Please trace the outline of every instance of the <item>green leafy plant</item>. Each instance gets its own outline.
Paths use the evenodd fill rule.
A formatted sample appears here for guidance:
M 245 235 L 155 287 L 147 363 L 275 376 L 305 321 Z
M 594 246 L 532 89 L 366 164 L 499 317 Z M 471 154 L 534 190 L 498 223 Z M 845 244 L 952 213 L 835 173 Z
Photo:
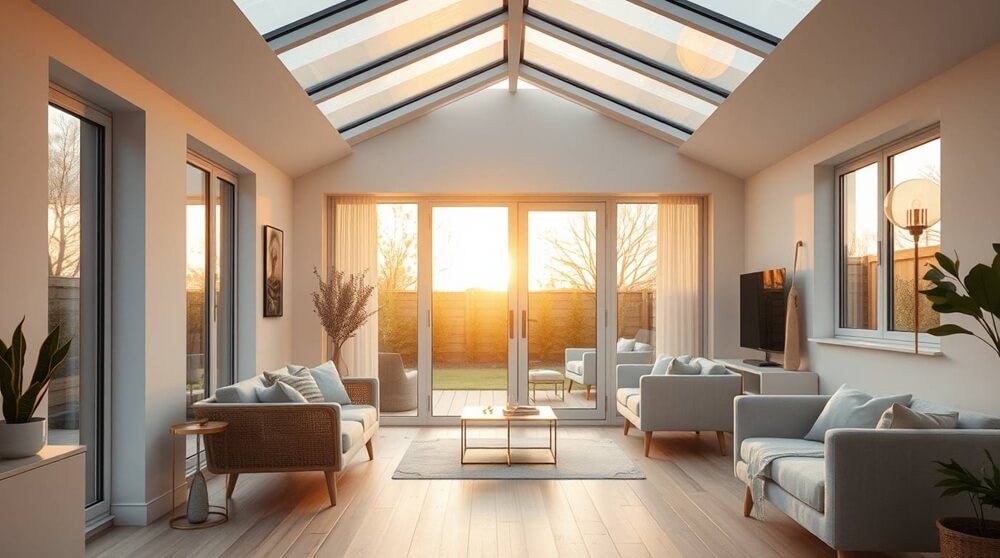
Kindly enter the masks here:
M 927 331 L 934 336 L 967 335 L 975 337 L 987 345 L 1000 357 L 1000 331 L 997 326 L 1000 321 L 1000 242 L 992 245 L 996 254 L 991 265 L 979 264 L 973 266 L 964 279 L 960 279 L 960 264 L 957 254 L 954 260 L 939 252 L 935 254 L 938 265 L 932 265 L 923 278 L 933 284 L 932 288 L 920 291 L 931 301 L 934 310 L 942 314 L 954 313 L 969 316 L 975 319 L 983 329 L 983 336 L 956 324 L 943 324 Z
M 55 373 L 65 360 L 69 351 L 71 341 L 67 341 L 65 345 L 60 346 L 60 327 L 53 328 L 40 347 L 35 369 L 27 388 L 23 389 L 23 374 L 25 362 L 26 342 L 22 330 L 24 318 L 15 329 L 9 345 L 0 339 L 0 395 L 2 395 L 2 410 L 5 421 L 10 424 L 29 422 L 46 393 L 49 384 Z
M 982 479 L 952 459 L 947 463 L 940 461 L 934 461 L 941 467 L 937 470 L 945 477 L 934 486 L 943 489 L 941 497 L 953 496 L 964 494 L 968 497 L 973 508 L 979 528 L 978 536 L 1000 538 L 1000 533 L 989 529 L 984 515 L 984 507 L 991 507 L 1000 509 L 1000 470 L 994 461 L 990 453 L 986 451 L 988 463 L 983 465 L 981 471 Z

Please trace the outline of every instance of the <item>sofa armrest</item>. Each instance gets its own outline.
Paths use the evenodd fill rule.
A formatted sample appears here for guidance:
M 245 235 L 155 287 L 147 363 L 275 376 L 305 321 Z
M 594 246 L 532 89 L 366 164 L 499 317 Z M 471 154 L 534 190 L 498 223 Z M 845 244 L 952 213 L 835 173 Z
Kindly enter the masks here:
M 352 403 L 357 404 L 365 404 L 373 406 L 379 411 L 379 382 L 377 378 L 365 377 L 341 377 Z
M 640 378 L 640 430 L 696 431 L 731 431 L 733 427 L 733 399 L 741 393 L 741 377 L 736 374 L 710 376 L 704 375 L 647 375 Z
M 640 378 L 651 373 L 653 366 L 648 364 L 620 364 L 616 366 L 617 388 L 640 388 Z
M 755 395 L 745 396 L 741 395 L 734 400 L 734 467 L 739 458 L 740 448 L 744 440 L 757 437 L 802 438 L 807 434 L 829 400 L 830 395 Z
M 564 364 L 573 361 L 580 361 L 584 360 L 584 354 L 589 352 L 593 353 L 597 350 L 593 348 L 565 348 L 565 357 Z
M 240 404 L 198 403 L 192 407 L 197 418 L 224 421 L 229 424 L 225 432 L 204 436 L 209 470 L 215 473 L 308 470 L 324 469 L 339 470 L 342 466 L 341 433 L 341 406 L 337 403 Z
M 934 462 L 954 459 L 968 469 L 976 471 L 986 462 L 985 449 L 1000 457 L 1000 430 L 907 430 L 835 429 L 828 431 L 825 441 L 826 514 L 832 528 L 832 547 L 842 550 L 900 551 L 926 552 L 938 550 L 938 537 L 935 525 L 937 518 L 950 515 L 971 516 L 969 500 L 963 497 L 940 497 L 940 490 L 933 485 L 943 478 L 936 470 L 939 466 Z

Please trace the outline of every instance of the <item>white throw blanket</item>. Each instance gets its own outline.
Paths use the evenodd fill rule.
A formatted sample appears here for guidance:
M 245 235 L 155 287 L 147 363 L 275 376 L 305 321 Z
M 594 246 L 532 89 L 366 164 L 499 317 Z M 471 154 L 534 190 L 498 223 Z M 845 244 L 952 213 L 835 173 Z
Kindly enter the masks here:
M 774 460 L 786 457 L 811 457 L 820 458 L 824 457 L 824 450 L 822 445 L 808 440 L 775 438 L 760 438 L 744 441 L 746 451 L 747 473 L 747 481 L 750 487 L 753 504 L 753 516 L 758 519 L 763 519 L 763 510 L 765 498 L 764 491 L 765 474 Z

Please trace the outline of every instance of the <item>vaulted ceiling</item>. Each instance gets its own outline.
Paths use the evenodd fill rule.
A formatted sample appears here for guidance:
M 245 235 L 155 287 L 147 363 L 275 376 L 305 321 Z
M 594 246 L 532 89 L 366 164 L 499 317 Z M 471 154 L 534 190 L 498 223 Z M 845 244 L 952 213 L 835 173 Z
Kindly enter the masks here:
M 357 143 L 457 99 L 503 81 L 515 93 L 519 78 L 677 145 L 685 142 L 820 0 L 407 0 L 235 0 L 239 7 L 326 118 L 351 145 Z

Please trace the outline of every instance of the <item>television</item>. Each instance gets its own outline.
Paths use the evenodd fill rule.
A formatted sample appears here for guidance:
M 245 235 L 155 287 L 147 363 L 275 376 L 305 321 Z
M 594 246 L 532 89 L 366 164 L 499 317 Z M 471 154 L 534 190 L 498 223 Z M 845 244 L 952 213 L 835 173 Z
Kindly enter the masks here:
M 740 278 L 740 347 L 764 352 L 764 359 L 745 359 L 744 363 L 764 367 L 781 365 L 770 360 L 771 353 L 779 353 L 784 351 L 786 307 L 786 285 L 784 268 L 773 269 L 743 274 Z

